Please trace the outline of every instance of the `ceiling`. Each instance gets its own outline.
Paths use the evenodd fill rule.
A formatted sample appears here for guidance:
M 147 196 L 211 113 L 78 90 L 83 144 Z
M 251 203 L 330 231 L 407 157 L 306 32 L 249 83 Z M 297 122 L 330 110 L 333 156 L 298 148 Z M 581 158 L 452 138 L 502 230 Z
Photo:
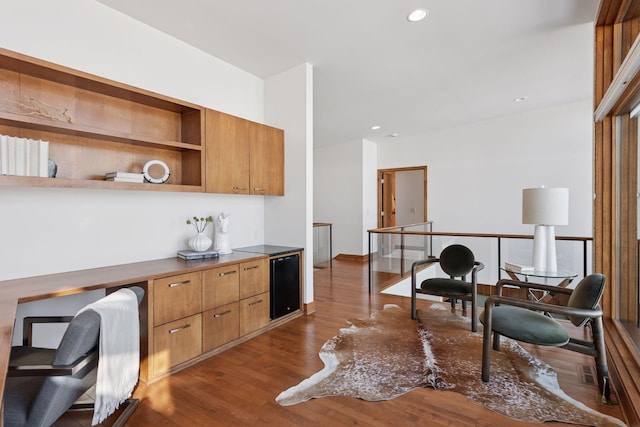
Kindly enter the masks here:
M 597 0 L 249 0 L 99 0 L 104 4 L 261 78 L 266 78 L 306 62 L 314 66 L 314 145 L 321 146 L 366 138 L 374 142 L 388 141 L 394 133 L 402 137 L 584 99 L 592 97 L 592 57 L 593 29 L 591 24 L 596 14 Z M 431 14 L 421 23 L 409 23 L 405 17 L 416 7 L 427 8 Z M 525 102 L 513 102 L 516 97 L 528 97 Z M 382 126 L 379 130 L 371 130 L 372 125 Z

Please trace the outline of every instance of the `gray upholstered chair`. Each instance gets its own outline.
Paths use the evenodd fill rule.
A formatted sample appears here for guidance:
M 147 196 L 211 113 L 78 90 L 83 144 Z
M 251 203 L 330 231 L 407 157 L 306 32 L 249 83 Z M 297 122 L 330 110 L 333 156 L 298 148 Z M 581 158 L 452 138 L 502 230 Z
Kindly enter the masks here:
M 515 340 L 543 346 L 555 346 L 593 356 L 595 360 L 599 387 L 603 398 L 608 398 L 610 394 L 610 386 L 608 380 L 608 369 L 605 351 L 602 311 L 598 304 L 605 288 L 605 277 L 601 274 L 591 274 L 581 280 L 574 289 L 563 288 L 532 283 L 509 280 L 500 280 L 497 285 L 497 295 L 489 297 L 485 303 L 485 310 L 480 319 L 484 326 L 482 364 L 482 380 L 488 383 L 490 375 L 491 336 L 493 332 L 493 349 L 500 351 L 500 336 L 502 335 Z M 539 290 L 553 293 L 569 295 L 567 306 L 561 306 L 501 296 L 504 285 L 515 286 L 527 290 Z M 571 337 L 565 327 L 553 317 L 554 314 L 568 317 L 569 321 L 578 328 L 586 325 L 591 327 L 591 342 Z
M 446 297 L 450 298 L 452 310 L 456 308 L 456 300 L 460 299 L 462 303 L 462 310 L 466 311 L 466 301 L 471 301 L 471 315 L 472 331 L 477 332 L 477 273 L 484 268 L 484 264 L 475 260 L 473 252 L 464 245 L 453 244 L 442 250 L 439 258 L 430 258 L 414 262 L 412 266 L 412 318 L 416 320 L 417 302 L 417 293 Z M 438 263 L 445 274 L 449 275 L 449 278 L 431 278 L 424 280 L 417 288 L 417 279 L 418 267 L 425 266 Z M 471 273 L 471 282 L 466 281 L 466 277 Z
M 5 386 L 4 413 L 4 427 L 23 426 L 50 426 L 62 415 L 88 390 L 95 384 L 97 375 L 98 345 L 100 330 L 100 317 L 94 310 L 88 310 L 72 317 L 53 316 L 30 318 L 25 318 L 23 345 L 12 347 L 10 357 L 8 373 Z M 69 324 L 57 349 L 51 349 L 32 347 L 31 332 L 33 323 L 57 323 L 63 321 Z M 138 404 L 137 399 L 128 399 L 127 406 L 114 425 L 122 425 Z M 130 287 L 136 294 L 139 304 L 145 294 L 141 287 Z M 93 405 L 78 405 L 89 410 Z

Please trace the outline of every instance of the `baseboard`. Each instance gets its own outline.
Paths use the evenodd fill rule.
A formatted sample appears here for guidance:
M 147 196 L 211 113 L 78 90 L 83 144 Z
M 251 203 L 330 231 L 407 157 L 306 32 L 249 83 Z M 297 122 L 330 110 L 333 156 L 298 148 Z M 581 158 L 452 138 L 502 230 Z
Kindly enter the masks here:
M 355 262 L 364 263 L 368 263 L 369 258 L 368 254 L 363 255 L 347 254 L 339 254 L 333 259 L 340 261 Z
M 304 308 L 303 308 L 305 315 L 310 315 L 316 312 L 316 306 L 315 301 L 312 301 L 312 302 L 304 304 Z

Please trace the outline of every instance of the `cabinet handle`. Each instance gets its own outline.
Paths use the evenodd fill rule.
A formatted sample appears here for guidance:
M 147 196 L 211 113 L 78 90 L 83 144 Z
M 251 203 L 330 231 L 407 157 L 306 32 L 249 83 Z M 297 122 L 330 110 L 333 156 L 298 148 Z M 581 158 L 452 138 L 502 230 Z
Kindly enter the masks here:
M 249 303 L 249 306 L 253 306 L 259 304 L 263 302 L 263 299 L 260 299 L 260 300 L 253 302 Z
M 220 313 L 216 313 L 212 316 L 215 318 L 219 318 L 220 317 L 231 313 L 231 310 L 226 310 L 226 311 Z
M 191 283 L 190 282 L 190 280 L 185 280 L 187 281 L 172 283 L 171 283 L 167 286 L 171 288 L 187 284 Z
M 253 188 L 253 191 L 258 191 L 263 192 L 267 190 L 264 188 Z
M 245 266 L 244 271 L 246 271 L 259 268 L 259 266 L 257 265 L 254 266 L 246 267 Z
M 248 188 L 244 187 L 233 186 L 233 190 L 240 191 L 246 191 L 247 189 Z
M 222 272 L 224 273 L 219 273 L 219 277 L 222 277 L 226 275 L 238 273 L 237 272 L 236 270 L 231 270 L 233 271 Z
M 191 327 L 191 324 L 186 324 L 186 325 L 173 329 L 169 330 L 169 334 L 173 334 L 180 331 Z

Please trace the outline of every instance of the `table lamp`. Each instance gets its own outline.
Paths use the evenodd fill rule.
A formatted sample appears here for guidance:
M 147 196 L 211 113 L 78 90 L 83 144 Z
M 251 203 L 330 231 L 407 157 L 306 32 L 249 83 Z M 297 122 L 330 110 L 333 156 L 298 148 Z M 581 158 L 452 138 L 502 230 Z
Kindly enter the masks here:
M 523 189 L 522 210 L 522 224 L 535 224 L 533 254 L 533 266 L 536 271 L 557 272 L 557 264 L 554 225 L 568 225 L 569 193 L 567 188 L 552 188 L 544 187 Z

